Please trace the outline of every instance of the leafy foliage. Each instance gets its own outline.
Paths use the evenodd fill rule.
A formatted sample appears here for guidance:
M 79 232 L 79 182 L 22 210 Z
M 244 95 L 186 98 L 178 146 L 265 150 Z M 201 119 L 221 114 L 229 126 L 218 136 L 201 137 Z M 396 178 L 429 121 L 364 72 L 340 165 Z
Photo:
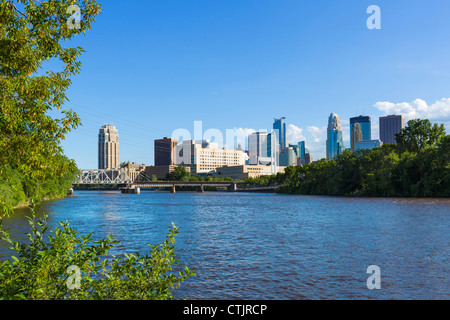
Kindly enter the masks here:
M 60 184 L 66 185 L 61 179 L 69 178 L 75 166 L 74 162 L 64 157 L 60 142 L 70 132 L 81 124 L 78 115 L 71 110 L 64 110 L 63 106 L 67 99 L 66 92 L 71 83 L 71 76 L 79 73 L 81 65 L 78 59 L 83 51 L 80 47 L 63 47 L 73 36 L 84 33 L 89 29 L 94 18 L 101 10 L 100 5 L 92 0 L 77 1 L 83 16 L 80 28 L 69 28 L 67 22 L 71 14 L 66 11 L 74 1 L 66 0 L 37 1 L 33 0 L 1 0 L 0 5 L 0 179 L 4 186 L 0 190 L 0 215 L 11 210 L 19 202 L 25 205 L 28 199 L 62 192 L 56 188 Z M 58 71 L 47 71 L 43 73 L 48 61 L 59 60 L 63 67 Z M 41 191 L 49 188 L 48 192 Z
M 181 166 L 177 166 L 173 171 L 168 174 L 166 179 L 170 181 L 189 181 L 190 177 L 190 173 L 186 171 L 185 167 Z
M 186 267 L 175 274 L 173 268 L 180 264 L 174 252 L 175 237 L 179 232 L 178 228 L 173 224 L 163 244 L 149 245 L 151 253 L 144 255 L 137 253 L 118 256 L 108 254 L 115 244 L 120 243 L 109 236 L 105 239 L 93 240 L 91 233 L 84 237 L 79 235 L 76 229 L 72 228 L 68 222 L 63 222 L 45 238 L 48 228 L 46 215 L 38 220 L 35 212 L 32 207 L 32 215 L 28 218 L 31 230 L 27 235 L 29 243 L 22 243 L 12 240 L 7 230 L 2 229 L 0 220 L 0 234 L 3 240 L 9 243 L 17 254 L 10 259 L 0 263 L 0 299 L 67 300 L 122 300 L 166 300 L 174 298 L 172 292 L 180 286 L 188 277 L 195 276 L 195 272 Z M 79 288 L 69 288 L 67 281 L 71 282 L 71 274 L 67 272 L 70 266 L 76 266 L 81 270 Z

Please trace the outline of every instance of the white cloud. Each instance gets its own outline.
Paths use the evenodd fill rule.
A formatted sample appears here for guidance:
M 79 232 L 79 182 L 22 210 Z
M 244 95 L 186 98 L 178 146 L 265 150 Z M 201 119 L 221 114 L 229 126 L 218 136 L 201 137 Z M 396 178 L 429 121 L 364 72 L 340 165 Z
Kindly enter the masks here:
M 287 126 L 287 130 L 288 142 L 291 144 L 296 144 L 301 141 L 305 141 L 306 139 L 304 135 L 303 134 L 303 129 L 296 126 L 292 124 L 290 124 Z
M 319 143 L 326 140 L 326 131 L 327 127 L 323 127 L 321 128 L 314 126 L 309 126 L 308 125 L 307 130 L 313 138 L 313 142 L 318 143 Z
M 410 103 L 406 102 L 398 103 L 386 102 L 378 102 L 374 105 L 378 110 L 382 111 L 387 115 L 396 114 L 400 114 L 404 115 L 407 121 L 413 119 L 419 118 L 434 119 L 445 119 L 450 117 L 450 98 L 444 98 L 439 101 L 435 102 L 434 104 L 428 105 L 427 102 L 421 99 L 417 99 Z

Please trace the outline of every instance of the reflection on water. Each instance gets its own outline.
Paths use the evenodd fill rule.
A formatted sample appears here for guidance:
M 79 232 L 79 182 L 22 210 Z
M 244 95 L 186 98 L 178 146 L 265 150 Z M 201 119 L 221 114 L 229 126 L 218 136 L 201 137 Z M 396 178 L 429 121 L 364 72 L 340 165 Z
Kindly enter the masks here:
M 176 298 L 209 299 L 449 299 L 449 227 L 450 199 L 389 199 L 294 196 L 271 194 L 222 193 L 185 193 L 145 192 L 140 195 L 123 195 L 117 192 L 76 192 L 75 197 L 44 204 L 40 209 L 49 213 L 49 224 L 53 228 L 61 221 L 68 220 L 82 234 L 93 232 L 94 237 L 105 237 L 109 234 L 121 242 L 114 253 L 138 251 L 148 253 L 148 245 L 163 242 L 172 221 L 181 229 L 177 238 L 176 251 L 182 263 L 197 271 L 197 277 L 188 279 L 176 294 Z M 3 222 L 11 229 L 12 238 L 24 239 L 27 230 L 26 210 L 20 210 Z M 378 265 L 381 269 L 381 290 L 368 290 L 366 284 L 367 277 L 366 270 L 369 265 Z M 0 256 L 6 257 L 8 245 L 0 242 Z

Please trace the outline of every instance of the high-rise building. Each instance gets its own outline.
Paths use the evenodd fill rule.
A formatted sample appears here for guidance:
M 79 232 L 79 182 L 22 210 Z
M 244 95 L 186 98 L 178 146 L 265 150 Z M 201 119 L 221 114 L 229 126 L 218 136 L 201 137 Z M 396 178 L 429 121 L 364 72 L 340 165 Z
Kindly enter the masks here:
M 119 167 L 119 137 L 117 129 L 112 125 L 105 125 L 100 128 L 98 138 L 98 165 L 99 169 L 113 169 Z
M 294 150 L 296 154 L 297 158 L 304 159 L 306 151 L 306 147 L 305 141 L 299 141 L 297 145 L 289 144 L 289 147 L 292 147 Z
M 384 144 L 389 143 L 396 143 L 396 139 L 395 134 L 400 132 L 405 127 L 405 123 L 403 115 L 390 115 L 385 117 L 380 117 L 379 120 L 380 139 Z
M 270 158 L 268 154 L 269 150 L 267 143 L 268 143 L 268 134 L 265 132 L 255 132 L 250 134 L 248 138 L 249 156 L 249 164 L 251 165 L 266 164 L 270 163 Z
M 355 124 L 358 122 L 361 128 L 362 138 L 361 140 L 367 140 L 367 141 L 372 139 L 371 130 L 371 120 L 370 116 L 363 116 L 361 115 L 357 117 L 350 118 L 350 136 L 352 140 L 353 134 L 353 129 Z M 351 140 L 351 146 L 352 146 L 357 143 Z
M 327 140 L 326 151 L 327 159 L 331 160 L 336 158 L 336 156 L 342 153 L 344 148 L 341 125 L 340 120 L 337 114 L 331 112 L 329 119 L 327 130 Z
M 275 131 L 276 136 L 277 136 L 280 147 L 280 151 L 288 145 L 287 136 L 287 132 L 286 128 L 285 117 L 283 117 L 279 119 L 275 119 L 273 126 L 273 130 Z
M 313 163 L 313 158 L 311 153 L 307 152 L 306 154 L 305 152 L 305 164 L 308 164 Z
M 278 138 L 274 130 L 268 135 L 267 139 L 268 157 L 270 157 L 270 162 L 272 175 L 277 173 L 277 167 L 279 166 L 279 162 L 280 146 Z
M 175 149 L 178 144 L 178 140 L 169 138 L 165 136 L 163 139 L 159 139 L 154 141 L 154 156 L 155 166 L 168 166 L 175 165 Z
M 351 150 L 354 151 L 355 149 L 355 145 L 360 141 L 364 140 L 361 128 L 361 125 L 358 123 L 354 123 L 351 129 Z

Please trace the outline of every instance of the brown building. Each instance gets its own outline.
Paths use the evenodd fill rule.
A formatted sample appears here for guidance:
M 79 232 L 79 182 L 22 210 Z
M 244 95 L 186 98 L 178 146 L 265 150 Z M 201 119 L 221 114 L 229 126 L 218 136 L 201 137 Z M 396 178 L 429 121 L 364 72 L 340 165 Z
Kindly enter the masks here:
M 127 174 L 130 178 L 131 180 L 135 182 L 140 181 L 140 177 L 141 173 L 145 172 L 146 166 L 145 164 L 138 164 L 134 162 L 126 162 L 128 163 L 123 163 L 121 164 L 121 168 L 125 169 Z
M 313 163 L 313 158 L 311 153 L 305 153 L 305 164 L 308 164 Z
M 390 143 L 396 143 L 396 139 L 395 134 L 400 132 L 405 127 L 405 123 L 403 115 L 390 115 L 385 117 L 380 117 L 379 120 L 380 139 L 383 144 Z
M 170 166 L 175 165 L 175 149 L 178 144 L 178 140 L 165 137 L 166 138 L 155 140 L 154 143 L 154 154 L 155 166 Z

